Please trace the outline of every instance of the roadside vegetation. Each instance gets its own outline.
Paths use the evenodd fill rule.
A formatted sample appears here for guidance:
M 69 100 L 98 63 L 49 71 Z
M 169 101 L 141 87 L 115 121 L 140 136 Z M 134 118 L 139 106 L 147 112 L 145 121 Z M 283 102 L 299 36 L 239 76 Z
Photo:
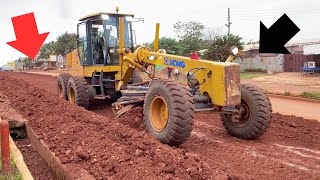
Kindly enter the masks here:
M 200 55 L 201 59 L 224 62 L 228 57 L 232 46 L 236 46 L 241 50 L 244 43 L 242 37 L 232 34 L 228 35 L 223 32 L 222 28 L 216 27 L 205 27 L 202 23 L 194 21 L 184 22 L 179 21 L 173 25 L 173 29 L 176 35 L 175 38 L 167 37 L 160 37 L 159 42 L 159 49 L 165 49 L 167 53 L 189 57 L 192 52 L 196 52 Z M 142 45 L 147 46 L 153 49 L 153 42 L 147 42 Z
M 240 78 L 243 79 L 251 79 L 264 76 L 267 76 L 267 74 L 262 72 L 244 72 L 240 74 Z
M 291 92 L 287 91 L 284 93 L 284 96 L 292 96 Z
M 304 92 L 299 95 L 302 97 L 303 97 L 307 98 L 320 100 L 320 92 Z
M 23 177 L 22 176 L 17 169 L 14 162 L 12 154 L 11 155 L 10 161 L 11 167 L 11 173 L 6 175 L 5 175 L 1 173 L 0 174 L 0 180 L 23 180 Z M 0 169 L 2 169 L 2 163 L 0 163 Z M 1 156 L 0 158 L 1 160 Z

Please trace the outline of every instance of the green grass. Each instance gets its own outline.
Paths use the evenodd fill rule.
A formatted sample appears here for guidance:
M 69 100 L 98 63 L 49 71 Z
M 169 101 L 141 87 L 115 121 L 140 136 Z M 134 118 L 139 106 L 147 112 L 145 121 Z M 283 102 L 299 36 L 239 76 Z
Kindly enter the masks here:
M 266 73 L 258 72 L 244 72 L 240 74 L 240 78 L 243 79 L 250 79 L 264 76 L 268 75 Z
M 284 94 L 284 96 L 291 96 L 292 94 L 290 92 L 286 91 Z
M 21 174 L 20 173 L 16 173 L 14 174 L 4 175 L 0 175 L 0 180 L 23 180 L 23 178 Z
M 320 100 L 320 92 L 304 92 L 299 95 L 302 97 L 314 99 Z
M 13 158 L 12 153 L 10 153 L 11 158 L 10 156 L 11 172 L 11 174 L 6 175 L 2 175 L 0 172 L 0 180 L 23 180 L 23 177 L 22 176 L 18 171 L 15 165 Z M 2 169 L 2 164 L 0 161 L 0 169 Z M 1 161 L 1 156 L 0 159 Z

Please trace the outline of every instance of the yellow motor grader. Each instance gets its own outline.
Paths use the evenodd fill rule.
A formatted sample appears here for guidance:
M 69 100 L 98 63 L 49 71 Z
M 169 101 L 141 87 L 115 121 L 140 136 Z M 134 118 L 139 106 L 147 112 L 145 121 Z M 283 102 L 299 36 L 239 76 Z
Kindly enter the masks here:
M 162 142 L 171 145 L 179 145 L 186 141 L 191 134 L 194 122 L 195 112 L 200 111 L 219 111 L 224 126 L 229 134 L 244 139 L 255 139 L 265 133 L 271 121 L 272 109 L 269 99 L 259 88 L 251 85 L 240 85 L 240 65 L 232 62 L 233 58 L 238 55 L 238 50 L 235 46 L 226 62 L 218 62 L 206 60 L 193 60 L 187 57 L 166 54 L 164 50 L 158 49 L 159 33 L 159 25 L 157 23 L 153 50 L 147 47 L 134 47 L 135 34 L 132 28 L 132 23 L 136 20 L 132 14 L 122 14 L 118 13 L 97 13 L 81 18 L 77 28 L 77 49 L 68 55 L 71 60 L 72 71 L 68 74 L 59 74 L 57 81 L 57 92 L 59 96 L 79 106 L 88 108 L 92 99 L 114 99 L 113 108 L 118 116 L 124 115 L 127 110 L 139 105 L 143 106 L 143 118 L 147 131 Z M 147 67 L 156 65 L 175 68 L 187 74 L 187 86 L 171 80 L 157 78 L 155 71 L 148 71 Z M 149 81 L 141 81 L 138 71 L 145 73 L 149 76 Z

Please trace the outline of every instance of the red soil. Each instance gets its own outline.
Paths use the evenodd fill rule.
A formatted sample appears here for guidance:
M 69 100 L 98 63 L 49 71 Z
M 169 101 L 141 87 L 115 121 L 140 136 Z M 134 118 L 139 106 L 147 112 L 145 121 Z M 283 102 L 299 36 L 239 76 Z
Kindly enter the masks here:
M 273 122 L 268 132 L 259 139 L 251 141 L 242 140 L 229 136 L 221 125 L 218 113 L 198 113 L 195 120 L 194 130 L 189 140 L 178 148 L 165 145 L 150 137 L 141 126 L 142 122 L 141 108 L 135 109 L 117 120 L 113 115 L 108 102 L 94 102 L 91 106 L 89 111 L 71 104 L 56 97 L 56 86 L 55 77 L 17 73 L 0 73 L 1 92 L 9 97 L 12 106 L 22 114 L 28 120 L 35 131 L 68 168 L 76 175 L 80 170 L 84 170 L 98 179 L 104 179 L 111 177 L 118 179 L 196 179 L 320 179 L 320 122 L 291 116 L 286 116 L 278 114 L 273 114 Z

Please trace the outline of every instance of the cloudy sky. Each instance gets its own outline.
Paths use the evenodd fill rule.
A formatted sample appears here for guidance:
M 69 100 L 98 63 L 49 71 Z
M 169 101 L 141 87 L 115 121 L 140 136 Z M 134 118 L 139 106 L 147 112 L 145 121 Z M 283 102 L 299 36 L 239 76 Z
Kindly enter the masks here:
M 7 62 L 25 56 L 5 43 L 16 39 L 11 21 L 11 17 L 22 15 L 27 13 L 34 12 L 38 26 L 39 33 L 50 32 L 46 42 L 55 40 L 57 36 L 66 31 L 71 32 L 76 32 L 76 25 L 79 18 L 85 15 L 97 12 L 114 12 L 117 4 L 121 13 L 131 13 L 138 17 L 144 18 L 145 22 L 139 22 L 134 24 L 138 43 L 148 42 L 153 41 L 156 21 L 161 24 L 160 32 L 160 36 L 176 37 L 173 31 L 173 24 L 178 21 L 198 21 L 202 23 L 207 27 L 220 28 L 225 34 L 227 31 L 226 25 L 227 19 L 227 9 L 231 8 L 231 33 L 241 35 L 245 41 L 255 40 L 259 40 L 259 22 L 262 21 L 268 28 L 285 12 L 300 29 L 300 32 L 291 40 L 295 41 L 316 39 L 320 40 L 320 0 L 270 0 L 266 1 L 250 0 L 191 0 L 106 0 L 92 0 L 88 1 L 72 0 L 11 0 L 1 4 L 0 9 L 0 64 L 1 66 Z

